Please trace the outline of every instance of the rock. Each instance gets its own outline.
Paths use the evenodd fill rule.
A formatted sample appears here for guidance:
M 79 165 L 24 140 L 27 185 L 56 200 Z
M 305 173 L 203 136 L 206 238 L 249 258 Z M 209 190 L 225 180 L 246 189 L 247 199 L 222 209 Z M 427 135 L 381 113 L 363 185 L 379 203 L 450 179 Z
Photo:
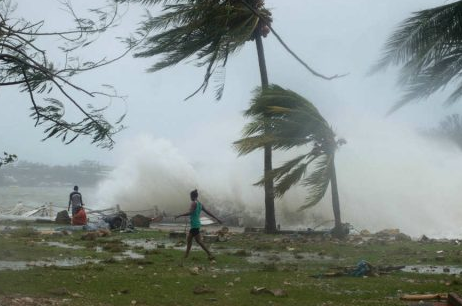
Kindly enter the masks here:
M 200 285 L 202 286 L 197 286 L 193 289 L 193 293 L 196 294 L 201 294 L 214 293 L 215 291 L 214 289 L 210 288 L 205 285 Z
M 192 267 L 194 268 L 190 268 L 189 271 L 191 275 L 198 275 L 199 273 L 199 268 L 197 267 Z
M 138 227 L 149 228 L 151 220 L 151 218 L 138 214 L 133 217 L 132 217 L 131 221 L 133 225 L 133 226 Z
M 369 231 L 366 229 L 362 230 L 360 232 L 361 237 L 362 236 L 369 236 L 371 235 L 370 231 Z
M 274 290 L 270 290 L 272 294 L 276 297 L 287 297 L 288 295 L 288 294 L 285 290 L 281 289 L 272 289 Z
M 71 219 L 66 209 L 62 211 L 58 212 L 56 218 L 55 217 L 55 222 L 58 224 L 64 224 L 68 225 L 71 224 Z

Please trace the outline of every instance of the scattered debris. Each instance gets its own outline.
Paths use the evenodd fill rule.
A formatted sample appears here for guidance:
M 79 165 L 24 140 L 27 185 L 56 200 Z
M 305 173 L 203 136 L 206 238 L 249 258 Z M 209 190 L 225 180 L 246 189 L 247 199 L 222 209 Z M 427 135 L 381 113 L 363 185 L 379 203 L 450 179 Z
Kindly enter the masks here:
M 268 289 L 265 287 L 253 287 L 250 292 L 252 294 L 258 295 L 261 294 L 270 294 L 276 297 L 287 297 L 288 295 L 288 293 L 283 289 Z
M 61 224 L 70 225 L 71 223 L 71 219 L 69 215 L 67 210 L 63 210 L 63 211 L 58 212 L 56 218 L 55 217 L 55 221 L 57 224 Z
M 193 267 L 189 269 L 190 274 L 193 275 L 198 275 L 199 273 L 200 268 L 198 267 Z
M 105 229 L 99 229 L 101 230 L 89 232 L 82 235 L 81 238 L 83 240 L 91 240 L 89 241 L 95 240 L 100 237 L 106 237 L 111 235 L 111 233 L 109 230 Z
M 0 297 L 0 305 L 21 306 L 31 306 L 46 305 L 55 306 L 62 305 L 66 305 L 69 303 L 64 299 L 45 298 L 33 297 L 35 298 L 29 297 Z
M 131 218 L 131 224 L 132 222 L 133 226 L 138 227 L 149 228 L 151 222 L 151 218 L 138 214 Z
M 328 277 L 351 276 L 360 277 L 371 276 L 378 276 L 383 274 L 387 274 L 393 271 L 399 271 L 405 268 L 405 266 L 374 266 L 365 260 L 361 260 L 356 266 L 336 267 L 331 269 L 332 271 L 317 275 L 313 275 L 313 277 Z
M 128 218 L 125 212 L 121 211 L 117 212 L 117 213 L 103 217 L 104 221 L 109 224 L 111 230 L 117 229 L 121 230 L 132 229 L 133 227 Z

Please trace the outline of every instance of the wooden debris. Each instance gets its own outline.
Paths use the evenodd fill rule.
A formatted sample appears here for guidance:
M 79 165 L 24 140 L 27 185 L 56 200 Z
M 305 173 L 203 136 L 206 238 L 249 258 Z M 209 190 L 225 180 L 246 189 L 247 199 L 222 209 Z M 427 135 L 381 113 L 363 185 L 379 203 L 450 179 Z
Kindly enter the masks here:
M 401 300 L 408 301 L 417 301 L 436 300 L 443 300 L 448 299 L 448 295 L 446 294 L 420 294 L 414 295 L 408 294 L 400 297 Z

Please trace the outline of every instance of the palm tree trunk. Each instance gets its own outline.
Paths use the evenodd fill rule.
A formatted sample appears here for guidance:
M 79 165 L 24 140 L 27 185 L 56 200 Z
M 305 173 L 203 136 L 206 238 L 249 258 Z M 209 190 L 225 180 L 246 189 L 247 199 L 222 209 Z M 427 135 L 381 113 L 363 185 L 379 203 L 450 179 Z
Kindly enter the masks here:
M 271 145 L 264 146 L 264 166 L 265 186 L 264 184 L 265 192 L 265 233 L 272 233 L 276 232 L 275 210 L 274 199 L 274 185 L 272 179 L 266 179 L 272 169 L 272 149 Z M 267 88 L 269 84 L 262 40 L 260 33 L 257 33 L 255 38 L 257 50 L 260 71 L 262 87 L 263 89 Z
M 340 207 L 337 183 L 335 165 L 334 160 L 332 160 L 331 184 L 332 199 L 333 211 L 334 215 L 335 225 L 333 232 L 334 236 L 341 238 L 345 235 L 344 231 L 342 227 L 340 211 Z

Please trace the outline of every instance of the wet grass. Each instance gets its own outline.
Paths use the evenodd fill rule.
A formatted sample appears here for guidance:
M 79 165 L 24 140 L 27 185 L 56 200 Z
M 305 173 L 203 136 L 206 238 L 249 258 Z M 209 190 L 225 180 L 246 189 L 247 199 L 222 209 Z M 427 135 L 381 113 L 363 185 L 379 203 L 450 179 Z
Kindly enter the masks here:
M 376 277 L 359 278 L 353 277 L 312 277 L 328 271 L 330 267 L 354 265 L 363 258 L 375 265 L 406 265 L 415 264 L 460 265 L 462 247 L 452 242 L 421 243 L 412 241 L 372 241 L 365 243 L 329 241 L 306 241 L 301 238 L 292 238 L 280 242 L 281 236 L 250 235 L 232 235 L 229 242 L 212 244 L 212 248 L 220 251 L 216 264 L 210 264 L 203 251 L 194 251 L 188 260 L 182 261 L 183 251 L 166 248 L 146 251 L 140 248 L 131 248 L 135 252 L 145 255 L 143 259 L 114 260 L 113 256 L 121 253 L 128 248 L 122 241 L 128 239 L 166 240 L 167 233 L 143 231 L 129 234 L 115 233 L 108 237 L 100 237 L 92 241 L 80 240 L 82 233 L 77 232 L 67 236 L 51 236 L 47 235 L 29 236 L 0 235 L 0 260 L 14 260 L 32 258 L 36 260 L 61 254 L 67 256 L 101 258 L 101 263 L 69 267 L 34 268 L 21 271 L 0 270 L 0 296 L 17 296 L 46 297 L 71 300 L 65 305 L 133 305 L 135 300 L 137 305 L 326 305 L 406 305 L 398 299 L 400 294 L 462 292 L 462 282 L 459 275 L 427 275 L 414 273 L 396 272 Z M 249 264 L 247 260 L 251 251 L 258 251 L 277 256 L 282 251 L 296 255 L 307 252 L 325 256 L 325 260 L 303 260 L 288 263 L 283 260 L 264 264 Z M 276 297 L 266 293 L 256 295 L 249 293 L 253 287 L 280 288 L 288 293 L 288 297 Z M 51 247 L 38 243 L 44 241 L 57 241 L 71 245 L 81 245 L 87 248 L 78 250 Z M 193 294 L 194 287 L 203 285 L 215 292 L 204 294 Z M 94 252 L 97 245 L 103 249 L 101 253 Z

